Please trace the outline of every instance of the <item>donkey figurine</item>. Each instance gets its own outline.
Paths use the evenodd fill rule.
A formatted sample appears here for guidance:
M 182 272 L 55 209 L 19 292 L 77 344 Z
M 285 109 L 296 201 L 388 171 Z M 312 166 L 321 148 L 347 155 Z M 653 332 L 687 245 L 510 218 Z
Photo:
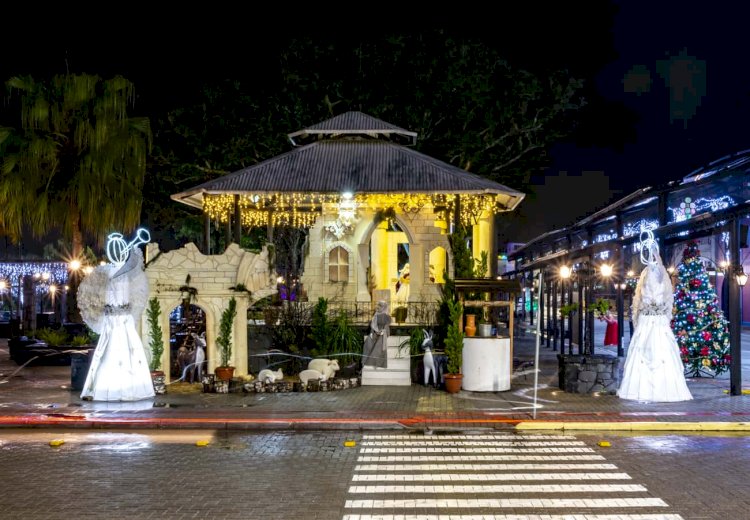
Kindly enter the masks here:
M 436 365 L 435 362 L 432 351 L 433 345 L 433 333 L 423 329 L 424 338 L 421 347 L 425 352 L 423 357 L 424 375 L 423 381 L 425 386 L 429 385 L 430 377 L 432 375 L 433 384 L 437 387 L 440 383 Z

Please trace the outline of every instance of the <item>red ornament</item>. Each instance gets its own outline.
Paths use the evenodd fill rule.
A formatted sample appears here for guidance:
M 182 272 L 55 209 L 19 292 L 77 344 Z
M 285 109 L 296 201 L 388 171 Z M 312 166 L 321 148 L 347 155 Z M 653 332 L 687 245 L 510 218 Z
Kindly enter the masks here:
M 694 279 L 691 281 L 691 285 L 696 288 L 699 288 L 701 285 L 701 281 L 698 279 Z
M 703 356 L 708 356 L 709 354 L 709 348 L 707 347 L 703 347 L 700 351 L 700 355 Z
M 702 334 L 703 340 L 706 341 L 710 341 L 712 337 L 711 333 L 708 331 L 703 331 Z
M 688 314 L 686 318 L 688 322 L 688 323 L 693 324 L 695 323 L 695 316 L 692 314 Z

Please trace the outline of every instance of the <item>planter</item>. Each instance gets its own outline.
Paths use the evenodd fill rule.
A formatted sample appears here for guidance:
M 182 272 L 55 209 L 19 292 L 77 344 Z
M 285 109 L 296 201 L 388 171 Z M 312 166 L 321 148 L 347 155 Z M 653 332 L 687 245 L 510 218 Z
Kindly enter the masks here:
M 466 324 L 464 328 L 467 337 L 472 337 L 475 335 L 476 331 L 475 319 L 477 317 L 473 314 L 465 314 Z
M 491 331 L 492 333 L 492 324 L 488 323 L 480 323 L 477 327 L 477 335 L 480 337 L 490 337 L 492 336 Z
M 461 390 L 463 375 L 461 374 L 446 374 L 444 375 L 446 391 L 449 393 L 457 393 Z
M 215 367 L 216 380 L 221 381 L 227 381 L 231 380 L 235 367 Z M 218 393 L 218 388 L 217 391 Z
M 71 377 L 71 390 L 75 390 L 78 391 L 83 390 L 88 373 L 94 349 L 90 349 L 88 350 L 75 352 L 70 354 Z
M 165 375 L 163 371 L 152 371 L 151 376 L 155 394 L 158 395 L 166 394 L 166 388 Z
M 397 307 L 394 312 L 396 322 L 400 324 L 405 322 L 407 317 L 408 311 L 409 310 L 405 307 Z

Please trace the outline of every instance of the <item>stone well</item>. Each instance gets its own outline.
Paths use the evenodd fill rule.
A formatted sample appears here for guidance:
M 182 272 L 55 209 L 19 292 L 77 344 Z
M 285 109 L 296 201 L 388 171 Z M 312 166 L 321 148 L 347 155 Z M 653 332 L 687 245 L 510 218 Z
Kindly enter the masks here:
M 570 393 L 586 394 L 600 392 L 614 394 L 620 385 L 620 358 L 611 356 L 595 355 L 558 355 L 559 367 L 559 388 Z

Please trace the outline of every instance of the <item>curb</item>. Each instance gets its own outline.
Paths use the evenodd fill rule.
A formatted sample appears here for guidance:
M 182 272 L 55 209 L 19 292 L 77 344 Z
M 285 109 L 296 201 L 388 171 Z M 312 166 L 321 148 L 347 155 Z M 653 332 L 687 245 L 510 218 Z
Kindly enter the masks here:
M 558 430 L 579 431 L 583 430 L 604 431 L 731 431 L 750 432 L 750 423 L 746 422 L 624 422 L 561 422 L 557 421 L 547 422 L 524 421 L 515 426 L 515 430 Z

